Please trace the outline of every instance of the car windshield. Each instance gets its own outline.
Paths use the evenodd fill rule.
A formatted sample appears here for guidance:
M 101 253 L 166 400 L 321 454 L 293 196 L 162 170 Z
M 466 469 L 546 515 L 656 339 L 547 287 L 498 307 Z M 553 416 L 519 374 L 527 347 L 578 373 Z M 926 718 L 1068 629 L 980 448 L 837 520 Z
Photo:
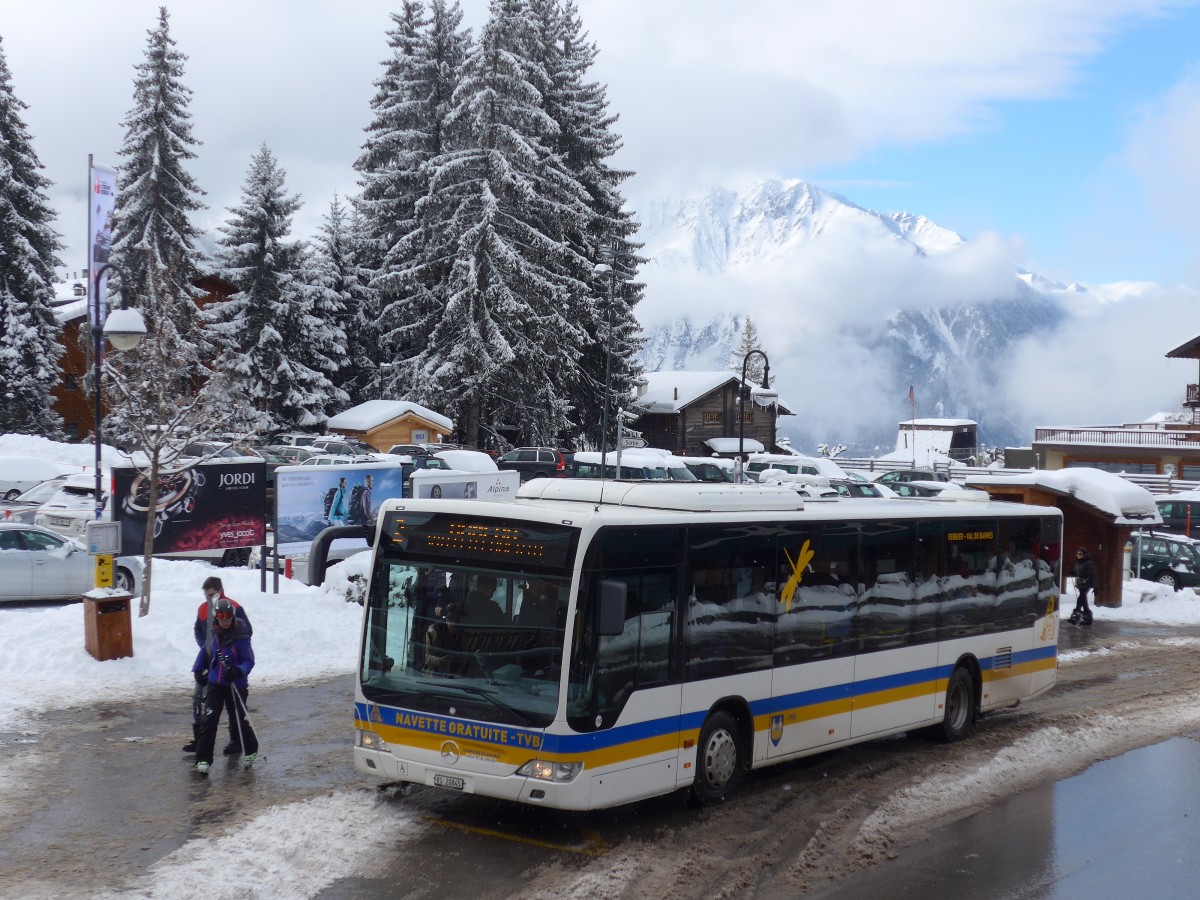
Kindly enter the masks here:
M 94 489 L 71 485 L 62 485 L 46 504 L 52 506 L 70 509 L 86 509 L 94 507 Z
M 35 504 L 41 505 L 51 499 L 61 486 L 61 481 L 47 481 L 33 487 L 23 493 L 17 497 L 15 502 Z

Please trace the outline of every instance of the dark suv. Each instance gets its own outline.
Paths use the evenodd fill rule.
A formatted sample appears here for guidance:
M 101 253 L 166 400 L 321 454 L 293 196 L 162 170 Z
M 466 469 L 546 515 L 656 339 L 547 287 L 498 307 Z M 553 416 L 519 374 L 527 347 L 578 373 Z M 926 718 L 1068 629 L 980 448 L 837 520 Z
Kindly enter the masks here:
M 499 457 L 496 462 L 499 469 L 519 471 L 521 482 L 540 477 L 569 477 L 573 453 L 561 449 L 545 447 L 521 447 L 508 452 Z
M 1176 590 L 1185 587 L 1195 587 L 1200 585 L 1200 542 L 1178 535 L 1159 533 L 1141 533 L 1135 532 L 1131 535 L 1132 553 L 1130 566 L 1138 571 L 1137 577 L 1171 586 Z
M 1200 537 L 1200 492 L 1193 491 L 1185 493 L 1156 498 L 1156 504 L 1163 521 L 1162 530 L 1190 536 Z

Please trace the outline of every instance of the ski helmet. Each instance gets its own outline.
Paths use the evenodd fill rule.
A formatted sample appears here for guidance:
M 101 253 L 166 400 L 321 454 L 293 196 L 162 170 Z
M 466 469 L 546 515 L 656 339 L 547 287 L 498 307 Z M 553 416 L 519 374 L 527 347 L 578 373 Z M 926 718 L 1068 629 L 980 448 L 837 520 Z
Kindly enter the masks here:
M 223 627 L 228 627 L 232 624 L 234 617 L 234 609 L 231 601 L 225 597 L 219 597 L 214 604 L 214 613 L 217 623 Z

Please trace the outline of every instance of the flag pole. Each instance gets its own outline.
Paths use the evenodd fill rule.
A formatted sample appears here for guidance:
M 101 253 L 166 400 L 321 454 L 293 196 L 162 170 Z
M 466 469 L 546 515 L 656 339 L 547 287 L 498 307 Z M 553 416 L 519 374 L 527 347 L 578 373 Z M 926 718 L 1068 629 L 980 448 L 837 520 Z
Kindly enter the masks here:
M 914 386 L 910 384 L 909 397 L 911 408 L 911 424 L 910 428 L 912 441 L 911 442 L 913 461 L 913 468 L 916 469 L 916 450 L 915 427 L 915 399 Z

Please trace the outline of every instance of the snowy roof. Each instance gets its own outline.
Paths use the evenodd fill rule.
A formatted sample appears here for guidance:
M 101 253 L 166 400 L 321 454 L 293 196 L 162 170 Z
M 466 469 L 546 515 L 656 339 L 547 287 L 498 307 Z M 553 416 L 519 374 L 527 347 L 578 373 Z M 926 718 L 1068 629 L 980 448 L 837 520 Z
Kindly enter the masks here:
M 951 428 L 978 425 L 974 420 L 964 419 L 936 418 L 919 418 L 902 421 L 898 424 L 901 429 L 914 427 L 921 428 Z
M 87 314 L 88 304 L 88 300 L 85 296 L 84 298 L 73 299 L 66 303 L 54 306 L 52 310 L 58 322 L 61 324 L 80 318 L 84 318 Z
M 739 444 L 739 438 L 727 437 L 716 437 L 705 440 L 704 444 L 708 446 L 716 453 L 739 453 L 739 446 L 746 453 L 762 453 L 765 449 L 761 442 L 748 438 Z
M 1001 486 L 1014 484 L 1038 487 L 1063 496 L 1070 496 L 1112 517 L 1115 524 L 1136 526 L 1162 523 L 1154 497 L 1149 491 L 1115 474 L 1087 467 L 1075 467 L 1054 471 L 1034 470 L 1006 476 L 994 475 L 969 476 L 965 483 L 970 487 Z
M 364 432 L 368 431 L 408 414 L 421 418 L 440 429 L 443 433 L 448 434 L 454 430 L 452 420 L 425 407 L 408 401 L 378 400 L 369 400 L 334 416 L 326 423 L 329 429 Z
M 731 382 L 740 383 L 740 375 L 728 371 L 710 372 L 672 371 L 644 373 L 645 388 L 632 402 L 633 406 L 645 413 L 675 413 L 711 392 Z M 765 407 L 777 403 L 779 415 L 794 415 L 786 401 L 774 395 L 774 391 L 766 392 L 759 386 L 751 385 L 751 397 L 757 403 Z M 765 393 L 770 395 L 766 397 L 758 396 Z

